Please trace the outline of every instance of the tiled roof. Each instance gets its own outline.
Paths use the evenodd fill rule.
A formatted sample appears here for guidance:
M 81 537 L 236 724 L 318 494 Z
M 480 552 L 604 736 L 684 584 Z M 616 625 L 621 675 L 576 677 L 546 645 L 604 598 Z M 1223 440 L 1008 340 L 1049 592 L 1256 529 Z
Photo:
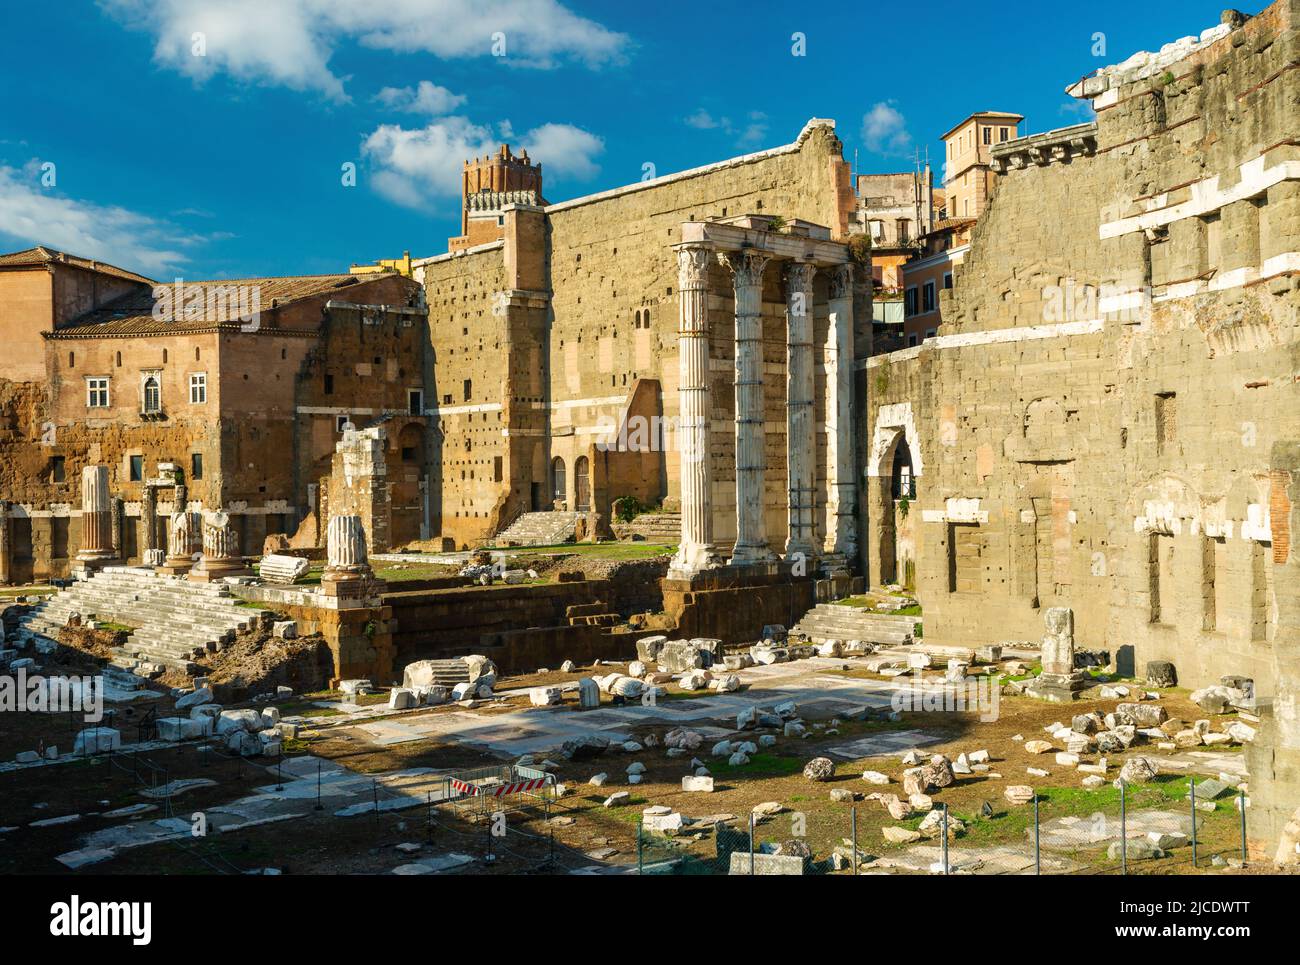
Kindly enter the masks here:
M 156 286 L 168 290 L 155 299 L 154 288 L 130 293 L 76 319 L 74 323 L 48 334 L 47 338 L 70 338 L 166 334 L 186 334 L 239 329 L 244 323 L 243 319 L 254 307 L 264 313 L 300 300 L 375 281 L 379 276 L 356 276 L 349 274 L 185 281 L 182 298 L 175 297 L 175 285 Z M 196 293 L 202 291 L 202 308 L 189 317 L 185 307 L 196 302 Z
M 136 282 L 152 285 L 154 280 L 106 263 L 73 255 L 43 246 L 37 246 L 31 248 L 9 253 L 0 253 L 0 269 L 10 268 L 38 267 L 54 263 L 65 264 Z

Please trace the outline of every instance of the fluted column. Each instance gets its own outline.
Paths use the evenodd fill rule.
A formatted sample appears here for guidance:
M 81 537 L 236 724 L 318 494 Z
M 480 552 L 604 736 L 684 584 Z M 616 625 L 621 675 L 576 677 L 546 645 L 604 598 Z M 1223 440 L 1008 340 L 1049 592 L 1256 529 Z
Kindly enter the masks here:
M 92 465 L 83 468 L 81 482 L 82 509 L 81 526 L 81 548 L 77 555 L 78 562 L 84 565 L 99 563 L 114 558 L 112 526 L 112 511 L 108 481 L 108 467 Z
M 668 573 L 672 579 L 684 579 L 719 564 L 713 538 L 710 456 L 710 430 L 711 408 L 707 303 L 707 277 L 711 253 L 708 246 L 699 244 L 677 245 L 679 313 L 678 341 L 679 363 L 679 427 L 681 506 L 681 541 Z
M 245 563 L 241 554 L 239 536 L 232 524 L 228 513 L 218 510 L 204 513 L 202 519 L 202 556 L 189 574 L 189 579 L 201 582 L 211 582 L 229 576 L 251 575 L 252 571 Z
M 761 305 L 763 271 L 771 257 L 767 253 L 749 251 L 719 254 L 719 259 L 734 275 L 735 309 L 735 380 L 736 540 L 731 561 L 733 565 L 768 561 L 774 557 L 768 543 L 764 518 L 765 426 Z
M 790 263 L 786 270 L 787 296 L 787 470 L 788 492 L 788 536 L 785 549 L 787 559 L 799 554 L 806 560 L 815 555 L 815 412 L 812 309 L 814 265 L 806 263 Z
M 856 486 L 854 456 L 854 424 L 852 406 L 852 377 L 854 357 L 853 267 L 845 263 L 829 270 L 829 329 L 826 353 L 826 420 L 828 483 L 828 521 L 825 548 L 828 552 L 844 556 L 848 562 L 857 554 L 856 517 Z
M 376 582 L 369 562 L 364 524 L 360 515 L 347 514 L 330 517 L 326 527 L 327 565 L 322 577 L 322 591 L 327 597 L 344 598 L 359 598 L 373 595 L 383 585 Z
M 140 510 L 142 535 L 141 562 L 148 565 L 157 565 L 163 562 L 163 554 L 157 545 L 157 488 L 146 483 L 143 488 Z
M 194 555 L 202 550 L 202 519 L 199 513 L 182 510 L 172 514 L 169 520 L 167 535 L 168 539 L 167 555 L 163 564 L 157 567 L 158 571 L 174 574 L 182 574 L 188 572 L 194 564 Z

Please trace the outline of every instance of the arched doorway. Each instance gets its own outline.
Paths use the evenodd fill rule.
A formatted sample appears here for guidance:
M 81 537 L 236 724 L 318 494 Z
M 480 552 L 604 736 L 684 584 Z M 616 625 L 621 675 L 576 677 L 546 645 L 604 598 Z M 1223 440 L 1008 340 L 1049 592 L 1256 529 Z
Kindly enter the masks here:
M 587 512 L 590 508 L 590 493 L 589 462 L 587 456 L 580 456 L 575 462 L 575 512 Z
M 551 462 L 551 476 L 552 508 L 562 506 L 566 503 L 567 491 L 566 469 L 563 459 L 557 456 Z

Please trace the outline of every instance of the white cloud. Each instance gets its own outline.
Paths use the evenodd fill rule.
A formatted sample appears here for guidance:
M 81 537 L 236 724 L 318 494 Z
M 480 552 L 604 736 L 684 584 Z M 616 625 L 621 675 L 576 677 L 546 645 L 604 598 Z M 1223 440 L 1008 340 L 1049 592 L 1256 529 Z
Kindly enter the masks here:
M 604 142 L 602 138 L 580 128 L 567 124 L 547 123 L 527 132 L 521 139 L 521 146 L 526 149 L 534 162 L 542 162 L 547 173 L 586 182 L 597 175 L 600 169 L 594 159 L 604 151 Z
M 410 113 L 420 113 L 432 116 L 438 116 L 449 113 L 464 103 L 467 98 L 429 81 L 420 81 L 416 88 L 406 87 L 402 88 L 384 87 L 374 99 L 389 109 Z
M 493 56 L 494 34 L 504 38 L 506 64 L 549 69 L 564 60 L 575 60 L 594 67 L 623 60 L 630 38 L 571 11 L 557 0 L 387 0 L 372 3 L 349 0 L 100 0 L 101 7 L 131 27 L 146 31 L 155 38 L 154 61 L 201 81 L 222 70 L 241 80 L 322 92 L 335 100 L 346 100 L 345 77 L 338 77 L 328 65 L 337 46 L 344 41 L 401 53 L 429 53 L 441 58 Z M 202 34 L 207 47 L 201 57 L 194 53 L 195 34 Z
M 887 155 L 905 155 L 912 149 L 912 137 L 907 130 L 904 116 L 892 106 L 894 101 L 877 102 L 863 117 L 861 135 L 867 149 L 872 152 Z
M 768 125 L 767 115 L 761 111 L 749 111 L 740 123 L 736 123 L 728 116 L 716 117 L 704 108 L 700 108 L 683 119 L 686 125 L 698 130 L 719 130 L 735 138 L 738 146 L 753 146 L 762 142 L 767 135 Z
M 1091 101 L 1086 99 L 1072 99 L 1060 105 L 1059 114 L 1072 119 L 1077 123 L 1085 123 L 1095 120 L 1096 114 Z
M 97 259 L 160 279 L 176 271 L 189 258 L 179 249 L 199 243 L 202 238 L 185 234 L 172 225 L 120 207 L 101 205 L 64 197 L 42 186 L 31 164 L 20 170 L 0 164 L 0 238 L 7 247 L 27 247 L 40 244 L 81 256 Z
M 409 129 L 393 124 L 380 125 L 362 144 L 362 155 L 371 163 L 371 185 L 379 193 L 398 204 L 415 208 L 427 208 L 441 200 L 460 197 L 463 161 L 493 153 L 513 132 L 507 120 L 495 126 L 476 124 L 461 115 L 435 119 L 421 128 Z M 569 124 L 546 123 L 519 136 L 517 146 L 526 149 L 533 160 L 543 163 L 546 175 L 587 181 L 600 171 L 595 159 L 605 150 L 602 138 Z

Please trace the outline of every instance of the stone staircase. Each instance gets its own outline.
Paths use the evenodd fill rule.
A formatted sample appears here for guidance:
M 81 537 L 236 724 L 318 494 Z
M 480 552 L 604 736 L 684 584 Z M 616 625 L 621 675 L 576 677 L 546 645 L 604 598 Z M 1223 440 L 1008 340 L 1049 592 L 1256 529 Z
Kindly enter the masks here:
M 830 640 L 855 640 L 886 646 L 908 645 L 913 642 L 914 629 L 919 617 L 872 613 L 861 608 L 839 604 L 822 603 L 807 612 L 790 632 L 791 636 L 801 637 L 813 643 L 821 643 Z
M 639 514 L 628 523 L 616 523 L 613 528 L 617 537 L 622 540 L 639 537 L 648 542 L 672 545 L 676 545 L 680 542 L 681 532 L 681 517 L 679 512 L 654 512 Z
M 91 579 L 77 582 L 21 617 L 16 633 L 24 639 L 55 639 L 72 615 L 135 628 L 111 662 L 128 670 L 146 663 L 191 672 L 194 660 L 219 649 L 234 638 L 235 632 L 248 629 L 271 615 L 269 611 L 241 606 L 224 583 L 205 584 L 158 574 L 144 567 L 109 566 L 97 572 Z
M 497 546 L 535 546 L 554 545 L 571 542 L 575 539 L 577 514 L 569 512 L 525 512 L 492 540 Z

